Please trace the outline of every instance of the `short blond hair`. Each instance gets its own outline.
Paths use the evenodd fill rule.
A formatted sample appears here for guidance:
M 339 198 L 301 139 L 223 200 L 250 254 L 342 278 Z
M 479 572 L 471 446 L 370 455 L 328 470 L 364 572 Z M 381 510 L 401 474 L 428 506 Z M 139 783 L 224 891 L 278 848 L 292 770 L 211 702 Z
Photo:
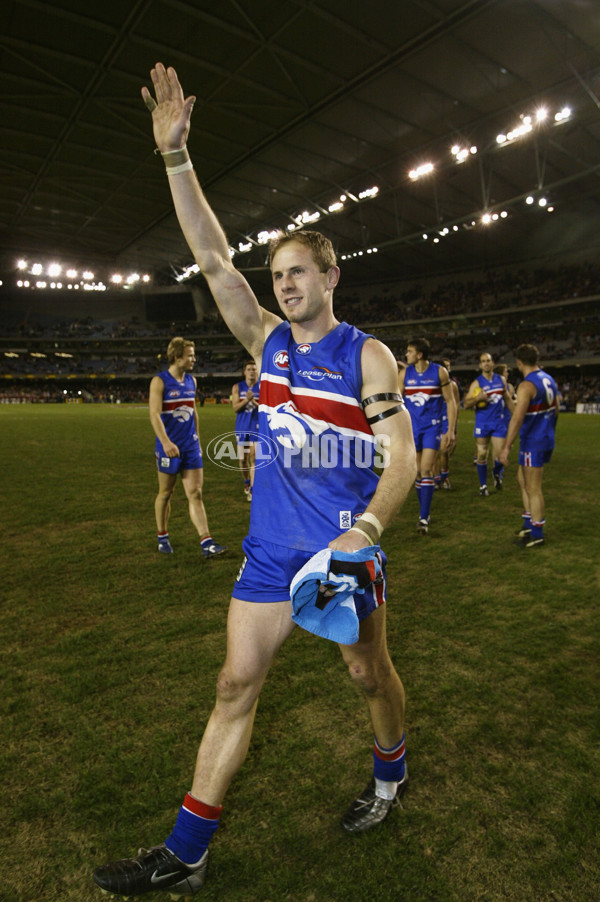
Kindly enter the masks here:
M 183 357 L 185 349 L 189 347 L 195 348 L 195 344 L 192 340 L 187 340 L 181 337 L 173 337 L 169 343 L 167 350 L 167 358 L 170 364 Z
M 296 242 L 310 249 L 314 260 L 321 272 L 326 272 L 332 267 L 337 265 L 337 259 L 331 240 L 321 233 L 313 230 L 300 230 L 302 231 L 288 233 L 280 232 L 269 242 L 269 265 L 272 269 L 273 259 L 277 251 L 283 246 L 292 242 Z

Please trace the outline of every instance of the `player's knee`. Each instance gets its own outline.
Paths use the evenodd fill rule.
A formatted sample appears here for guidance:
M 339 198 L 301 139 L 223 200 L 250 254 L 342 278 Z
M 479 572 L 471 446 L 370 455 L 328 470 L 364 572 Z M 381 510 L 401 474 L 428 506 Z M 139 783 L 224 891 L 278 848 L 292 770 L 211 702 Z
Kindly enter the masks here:
M 385 661 L 375 661 L 373 662 L 351 662 L 348 666 L 350 676 L 354 684 L 367 696 L 374 696 L 379 693 L 389 677 L 391 671 L 391 667 L 389 663 Z
M 251 679 L 243 678 L 224 668 L 220 673 L 218 677 L 216 690 L 217 702 L 227 705 L 237 705 L 245 703 L 250 706 L 253 704 L 260 690 L 260 684 L 255 684 Z

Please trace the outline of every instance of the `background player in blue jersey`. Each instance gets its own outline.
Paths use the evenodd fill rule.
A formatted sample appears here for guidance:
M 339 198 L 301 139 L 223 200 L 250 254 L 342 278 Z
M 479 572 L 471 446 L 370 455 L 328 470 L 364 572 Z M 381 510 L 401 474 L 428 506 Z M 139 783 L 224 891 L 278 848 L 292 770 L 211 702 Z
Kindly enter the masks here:
M 200 537 L 202 555 L 208 558 L 222 553 L 227 549 L 214 541 L 210 534 L 202 495 L 203 481 L 203 463 L 199 437 L 198 417 L 195 403 L 196 389 L 196 380 L 191 374 L 196 362 L 194 342 L 176 336 L 170 342 L 167 349 L 168 369 L 155 376 L 150 382 L 149 401 L 150 421 L 156 436 L 155 450 L 158 478 L 158 493 L 155 500 L 155 513 L 158 535 L 158 551 L 165 553 L 172 553 L 168 530 L 172 496 L 179 473 L 188 502 L 190 518 Z
M 465 409 L 475 408 L 475 423 L 474 432 L 477 448 L 477 468 L 480 485 L 480 495 L 486 498 L 489 494 L 488 485 L 488 458 L 490 441 L 494 460 L 493 467 L 493 476 L 496 490 L 501 490 L 503 482 L 503 465 L 499 459 L 499 454 L 502 449 L 514 403 L 507 387 L 506 378 L 495 372 L 493 357 L 489 352 L 482 352 L 479 359 L 481 373 L 471 384 L 463 402 Z
M 404 395 L 411 418 L 414 440 L 417 453 L 417 473 L 415 485 L 420 508 L 417 530 L 421 535 L 428 532 L 431 506 L 435 485 L 434 475 L 437 455 L 439 451 L 450 454 L 456 445 L 456 430 L 457 408 L 453 387 L 447 370 L 443 366 L 429 361 L 430 343 L 424 338 L 416 338 L 408 342 L 406 352 L 407 367 L 398 373 L 399 389 Z M 443 402 L 447 409 L 446 433 L 442 434 Z
M 510 422 L 504 445 L 499 456 L 500 461 L 506 466 L 511 447 L 518 433 L 520 439 L 519 462 L 517 477 L 521 491 L 523 506 L 523 524 L 518 533 L 517 543 L 526 549 L 544 545 L 545 505 L 542 488 L 544 465 L 550 461 L 555 443 L 555 431 L 559 410 L 559 397 L 556 383 L 552 376 L 538 366 L 539 352 L 533 344 L 521 344 L 516 351 L 517 366 L 524 378 L 517 388 L 516 404 Z
M 156 102 L 145 87 L 142 94 L 153 115 L 155 141 L 164 158 L 175 207 L 182 230 L 227 325 L 257 363 L 261 376 L 261 431 L 279 450 L 271 465 L 257 470 L 245 559 L 229 606 L 226 660 L 218 679 L 216 702 L 200 744 L 191 791 L 186 795 L 172 832 L 162 845 L 97 869 L 93 879 L 106 890 L 135 896 L 158 889 L 179 895 L 196 893 L 205 879 L 209 840 L 217 827 L 224 795 L 247 755 L 260 691 L 276 654 L 294 629 L 289 583 L 317 548 L 352 553 L 379 543 L 382 530 L 395 516 L 415 480 L 416 462 L 409 416 L 398 393 L 396 360 L 386 346 L 333 316 L 333 294 L 340 274 L 331 242 L 318 232 L 283 233 L 271 248 L 270 261 L 274 291 L 282 317 L 261 307 L 244 276 L 232 265 L 226 236 L 200 188 L 185 146 L 194 96 L 185 99 L 175 71 L 158 63 L 152 71 Z M 338 646 L 351 678 L 363 692 L 374 735 L 372 780 L 341 821 L 349 832 L 359 832 L 383 821 L 407 785 L 404 737 L 404 689 L 389 656 L 386 640 L 384 583 L 371 583 L 362 595 L 354 596 L 360 623 L 358 642 Z M 357 451 L 378 444 L 385 445 L 386 463 L 379 480 L 372 468 L 358 461 Z M 314 458 L 322 436 L 329 451 L 342 449 L 343 462 L 335 469 Z M 306 466 L 301 451 L 312 451 Z
M 243 369 L 244 380 L 234 384 L 232 388 L 232 406 L 236 416 L 235 431 L 238 448 L 239 462 L 241 472 L 244 483 L 244 492 L 247 500 L 251 502 L 254 479 L 254 471 L 256 448 L 256 435 L 258 431 L 258 403 L 260 386 L 256 364 L 253 359 L 245 363 Z
M 436 487 L 446 490 L 451 490 L 450 476 L 450 458 L 455 447 L 455 444 L 450 453 L 447 449 L 438 451 L 434 468 L 434 476 Z M 460 409 L 460 389 L 457 380 L 451 374 L 451 360 L 448 358 L 442 358 L 441 363 L 448 372 L 456 406 L 456 418 L 454 436 L 456 443 L 458 432 L 458 420 Z M 448 431 L 448 416 L 446 403 L 444 399 L 442 407 L 442 435 Z

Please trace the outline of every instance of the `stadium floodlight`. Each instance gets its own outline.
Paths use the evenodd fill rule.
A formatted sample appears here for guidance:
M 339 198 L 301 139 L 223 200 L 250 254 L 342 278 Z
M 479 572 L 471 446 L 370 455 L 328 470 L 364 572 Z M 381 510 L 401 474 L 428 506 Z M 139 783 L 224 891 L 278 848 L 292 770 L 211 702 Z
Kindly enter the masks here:
M 56 263 L 52 263 L 48 265 L 47 271 L 47 275 L 54 278 L 61 274 L 61 268 L 60 264 Z
M 425 175 L 430 174 L 434 169 L 434 165 L 431 161 L 427 163 L 425 163 L 418 167 L 409 171 L 409 178 L 412 180 L 416 180 L 420 178 Z
M 451 148 L 451 152 L 455 159 L 457 163 L 461 163 L 465 161 L 471 155 L 475 155 L 477 152 L 477 147 L 473 145 L 469 147 L 464 146 L 462 147 L 456 144 Z
M 259 232 L 257 238 L 259 244 L 262 245 L 266 244 L 272 239 L 276 238 L 279 233 L 278 230 L 264 230 Z
M 560 111 L 556 113 L 554 118 L 556 123 L 560 123 L 565 121 L 569 119 L 571 115 L 571 110 L 568 106 L 564 106 Z
M 21 259 L 17 261 L 17 269 L 21 271 L 26 270 L 27 268 L 27 261 L 23 259 Z

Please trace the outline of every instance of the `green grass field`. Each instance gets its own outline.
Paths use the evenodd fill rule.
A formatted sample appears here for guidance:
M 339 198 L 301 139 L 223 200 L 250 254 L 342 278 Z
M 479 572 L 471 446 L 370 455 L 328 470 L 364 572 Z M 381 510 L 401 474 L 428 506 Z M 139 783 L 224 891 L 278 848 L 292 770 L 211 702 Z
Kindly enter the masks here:
M 546 475 L 547 546 L 525 553 L 511 544 L 521 516 L 514 451 L 503 491 L 481 500 L 473 461 L 472 417 L 463 413 L 451 474 L 453 491 L 435 493 L 430 536 L 416 535 L 417 503 L 413 494 L 384 538 L 389 564 L 388 642 L 407 691 L 407 741 L 411 783 L 405 802 L 379 829 L 355 839 L 339 828 L 339 816 L 370 776 L 372 739 L 362 701 L 347 678 L 336 646 L 297 630 L 283 650 L 263 691 L 248 759 L 228 795 L 202 899 L 235 902 L 428 902 L 496 902 L 590 902 L 599 896 L 599 668 L 598 417 L 561 416 L 556 453 Z M 189 784 L 197 745 L 211 707 L 217 673 L 223 657 L 226 611 L 249 515 L 239 474 L 206 464 L 205 499 L 213 535 L 231 549 L 222 559 L 202 560 L 180 485 L 175 492 L 170 528 L 174 556 L 158 555 L 155 543 L 153 438 L 145 408 L 130 406 L 0 406 L 0 458 L 2 465 L 1 743 L 0 898 L 3 902 L 90 902 L 104 898 L 90 880 L 94 866 L 164 840 Z M 230 408 L 201 408 L 202 444 L 233 427 Z

